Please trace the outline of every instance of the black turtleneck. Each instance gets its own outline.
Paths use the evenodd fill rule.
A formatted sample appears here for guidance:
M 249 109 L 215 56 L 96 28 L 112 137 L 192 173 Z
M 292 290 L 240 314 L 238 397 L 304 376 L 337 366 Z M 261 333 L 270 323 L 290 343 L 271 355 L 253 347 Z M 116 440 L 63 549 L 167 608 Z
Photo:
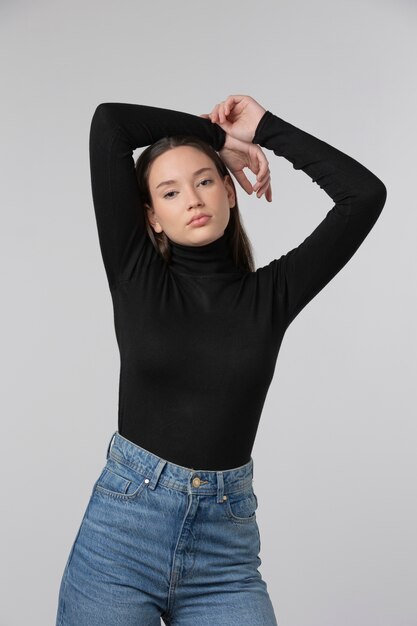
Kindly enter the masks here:
M 171 250 L 170 269 L 178 273 L 200 275 L 209 275 L 237 273 L 238 271 L 234 262 L 231 250 L 230 241 L 230 234 L 227 227 L 222 236 L 210 243 L 204 245 L 196 246 L 186 245 L 180 244 L 169 239 Z
M 379 178 L 351 157 L 267 111 L 258 124 L 253 141 L 290 161 L 295 169 L 301 169 L 331 197 L 335 204 L 310 235 L 296 247 L 253 272 L 245 272 L 235 267 L 230 249 L 228 227 L 220 238 L 204 246 L 189 246 L 171 242 L 171 260 L 167 264 L 156 250 L 146 232 L 144 211 L 141 207 L 132 154 L 134 149 L 154 143 L 163 136 L 181 134 L 197 135 L 218 150 L 224 145 L 225 134 L 221 127 L 192 114 L 136 104 L 106 103 L 98 106 L 93 116 L 90 133 L 90 156 L 92 191 L 101 252 L 114 306 L 114 320 L 121 361 L 119 387 L 118 430 L 123 436 L 167 460 L 194 469 L 227 469 L 237 467 L 249 461 L 266 395 L 274 373 L 277 357 L 286 329 L 298 314 L 348 262 L 374 225 L 386 201 L 386 188 Z

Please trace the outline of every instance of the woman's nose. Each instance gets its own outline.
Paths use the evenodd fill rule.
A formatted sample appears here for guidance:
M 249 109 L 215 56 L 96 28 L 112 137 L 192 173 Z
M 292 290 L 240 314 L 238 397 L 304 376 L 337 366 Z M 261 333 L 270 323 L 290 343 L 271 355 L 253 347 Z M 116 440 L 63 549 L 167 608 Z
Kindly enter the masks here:
M 195 190 L 190 190 L 190 191 L 187 197 L 188 206 L 190 207 L 197 206 L 202 204 L 201 199 L 197 191 Z

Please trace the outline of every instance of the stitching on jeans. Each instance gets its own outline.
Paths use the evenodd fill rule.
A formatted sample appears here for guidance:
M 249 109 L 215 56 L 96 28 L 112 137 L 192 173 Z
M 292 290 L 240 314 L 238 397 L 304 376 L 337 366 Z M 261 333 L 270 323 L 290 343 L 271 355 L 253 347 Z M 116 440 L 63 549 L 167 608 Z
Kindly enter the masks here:
M 116 454 L 113 446 L 108 457 L 132 469 L 138 473 L 150 479 L 152 477 L 146 475 L 140 470 L 138 465 L 129 461 L 129 460 Z M 238 479 L 235 489 L 230 489 L 226 492 L 232 494 L 247 490 L 252 485 L 253 477 L 249 475 L 244 479 Z M 176 481 L 167 478 L 161 475 L 157 483 L 163 486 L 185 492 L 187 491 L 187 487 Z M 209 493 L 199 488 L 201 494 L 207 494 Z

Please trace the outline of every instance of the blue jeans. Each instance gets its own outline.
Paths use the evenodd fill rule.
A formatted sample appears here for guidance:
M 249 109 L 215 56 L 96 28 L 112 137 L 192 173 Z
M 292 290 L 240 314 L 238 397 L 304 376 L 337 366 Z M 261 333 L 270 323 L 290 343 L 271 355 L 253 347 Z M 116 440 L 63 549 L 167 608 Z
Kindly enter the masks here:
M 65 566 L 59 591 L 56 626 L 160 626 L 161 620 L 171 626 L 278 626 L 266 585 L 259 571 L 260 534 L 256 518 L 257 498 L 253 490 L 253 459 L 243 466 L 222 471 L 187 468 L 165 460 L 123 437 L 116 431 L 111 438 L 107 450 L 106 463 L 94 485 L 90 498 Z

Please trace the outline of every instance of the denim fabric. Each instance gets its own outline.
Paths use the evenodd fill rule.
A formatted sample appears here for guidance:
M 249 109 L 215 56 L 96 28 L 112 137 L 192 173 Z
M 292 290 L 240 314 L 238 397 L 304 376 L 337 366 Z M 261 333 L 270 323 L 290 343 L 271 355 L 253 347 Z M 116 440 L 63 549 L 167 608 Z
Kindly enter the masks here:
M 253 489 L 253 459 L 243 466 L 221 471 L 187 468 L 167 461 L 123 437 L 116 431 L 112 436 L 108 446 L 105 465 L 95 483 L 63 573 L 59 591 L 56 626 L 161 626 L 161 621 L 170 626 L 277 626 L 266 584 L 259 571 L 260 536 L 256 516 L 258 501 Z

